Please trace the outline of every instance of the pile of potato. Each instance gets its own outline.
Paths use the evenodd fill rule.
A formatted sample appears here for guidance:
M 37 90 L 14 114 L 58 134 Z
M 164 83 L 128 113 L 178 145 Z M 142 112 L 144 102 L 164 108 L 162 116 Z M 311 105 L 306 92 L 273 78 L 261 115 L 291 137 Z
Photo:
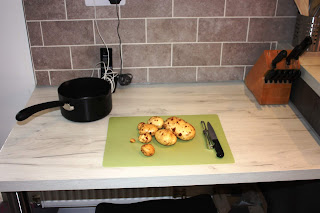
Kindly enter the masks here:
M 163 145 L 168 146 L 174 145 L 177 141 L 177 137 L 178 138 L 185 141 L 190 140 L 194 138 L 196 133 L 195 129 L 192 125 L 180 118 L 176 117 L 171 117 L 164 121 L 161 117 L 157 116 L 153 116 L 146 122 L 148 123 L 141 122 L 138 124 L 139 136 L 138 140 L 142 143 L 146 143 L 141 147 L 141 151 L 145 156 L 150 156 L 154 155 L 155 151 L 154 147 L 150 143 L 153 135 L 155 137 L 156 141 Z M 135 142 L 135 140 L 131 138 L 130 142 Z

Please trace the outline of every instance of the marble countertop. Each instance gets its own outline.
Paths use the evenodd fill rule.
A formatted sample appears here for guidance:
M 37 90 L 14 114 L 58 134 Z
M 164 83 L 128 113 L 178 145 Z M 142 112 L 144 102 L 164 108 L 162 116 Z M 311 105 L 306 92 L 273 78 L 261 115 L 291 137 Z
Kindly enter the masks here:
M 135 85 L 117 88 L 116 92 L 112 95 L 113 107 L 111 114 L 101 120 L 89 123 L 77 123 L 66 120 L 57 108 L 38 113 L 24 122 L 17 123 L 11 132 L 0 153 L 0 192 L 19 191 L 67 190 L 78 189 L 122 188 L 173 186 L 219 184 L 312 179 L 320 179 L 320 148 L 318 139 L 312 134 L 312 130 L 303 122 L 303 117 L 296 113 L 292 105 L 270 105 L 262 106 L 257 103 L 254 97 L 242 82 L 230 82 L 201 84 Z M 126 167 L 110 168 L 102 167 L 102 161 L 110 116 L 175 115 L 186 115 L 188 114 L 218 114 L 226 136 L 235 159 L 235 164 L 220 164 L 142 167 Z M 58 99 L 56 87 L 43 87 L 35 89 L 28 104 L 30 105 Z

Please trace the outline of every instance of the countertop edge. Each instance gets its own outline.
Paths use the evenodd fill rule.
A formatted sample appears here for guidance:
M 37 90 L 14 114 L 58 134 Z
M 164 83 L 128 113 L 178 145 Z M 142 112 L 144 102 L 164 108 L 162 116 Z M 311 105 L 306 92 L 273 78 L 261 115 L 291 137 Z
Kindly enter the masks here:
M 158 187 L 179 186 L 202 185 L 228 184 L 262 182 L 307 180 L 320 179 L 320 169 L 308 169 L 304 170 L 276 171 L 245 173 L 223 174 L 215 174 L 176 176 L 152 177 L 119 178 L 101 179 L 58 180 L 28 181 L 6 181 L 0 182 L 0 187 L 2 192 L 23 191 L 38 191 L 61 190 L 73 190 L 96 189 L 106 188 L 110 189 L 125 188 L 135 188 Z M 81 187 L 85 185 L 87 187 Z

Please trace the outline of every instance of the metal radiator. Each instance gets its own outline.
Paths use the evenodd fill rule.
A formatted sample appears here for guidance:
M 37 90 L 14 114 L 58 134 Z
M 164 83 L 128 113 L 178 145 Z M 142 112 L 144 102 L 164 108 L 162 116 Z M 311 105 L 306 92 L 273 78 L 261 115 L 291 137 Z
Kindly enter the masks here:
M 100 203 L 104 202 L 111 203 L 131 203 L 144 201 L 148 200 L 163 199 L 173 199 L 173 187 L 163 187 L 161 188 L 143 188 L 121 189 L 83 190 L 54 191 L 44 191 L 40 192 L 40 203 L 43 208 L 56 207 L 87 207 L 96 206 Z

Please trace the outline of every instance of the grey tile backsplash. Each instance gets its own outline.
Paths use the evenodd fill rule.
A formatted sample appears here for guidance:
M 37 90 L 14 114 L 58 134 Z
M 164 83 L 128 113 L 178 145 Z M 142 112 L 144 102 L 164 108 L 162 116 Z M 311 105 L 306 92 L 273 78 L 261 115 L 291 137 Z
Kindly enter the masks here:
M 204 82 L 241 80 L 265 49 L 275 49 L 278 41 L 292 41 L 297 10 L 293 0 L 126 0 L 126 4 L 119 7 L 120 25 L 119 30 L 122 43 L 121 47 L 123 59 L 123 72 L 134 74 L 133 83 L 161 83 Z M 85 0 L 23 0 L 33 62 L 38 85 L 58 85 L 67 80 L 78 77 L 97 75 L 93 70 L 100 57 L 100 49 L 104 45 L 98 34 L 95 22 L 94 7 L 85 7 Z M 113 66 L 115 71 L 120 71 L 120 50 L 117 32 L 117 20 L 116 5 L 96 7 L 97 22 L 101 33 L 109 48 L 113 48 Z

